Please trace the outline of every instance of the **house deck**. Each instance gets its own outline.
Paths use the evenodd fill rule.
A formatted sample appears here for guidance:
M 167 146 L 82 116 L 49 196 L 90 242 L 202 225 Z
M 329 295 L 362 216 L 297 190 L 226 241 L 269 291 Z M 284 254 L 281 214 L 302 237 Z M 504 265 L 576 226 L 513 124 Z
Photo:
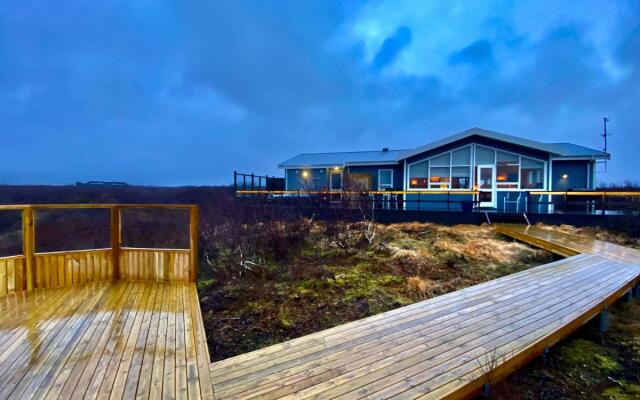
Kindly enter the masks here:
M 57 398 L 213 398 L 208 369 L 209 361 L 195 284 L 189 283 L 120 282 L 110 283 L 103 282 L 56 289 L 42 289 L 6 296 L 0 304 L 0 398 L 40 399 Z
M 532 238 L 535 245 L 553 244 L 564 251 L 568 258 L 388 312 L 215 363 L 211 365 L 211 376 L 216 399 L 301 399 L 366 398 L 371 399 L 460 398 L 473 393 L 490 380 L 496 380 L 507 375 L 585 323 L 630 290 L 640 280 L 640 252 L 604 242 L 532 228 L 500 226 L 502 232 L 509 230 Z

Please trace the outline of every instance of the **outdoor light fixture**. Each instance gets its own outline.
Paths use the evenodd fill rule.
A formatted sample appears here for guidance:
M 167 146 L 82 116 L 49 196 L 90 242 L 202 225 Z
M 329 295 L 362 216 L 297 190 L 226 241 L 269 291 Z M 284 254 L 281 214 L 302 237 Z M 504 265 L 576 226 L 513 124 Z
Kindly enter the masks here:
M 568 174 L 563 174 L 562 177 L 562 179 L 566 179 L 564 180 L 568 179 Z
M 339 171 L 341 169 L 337 166 L 335 167 L 334 168 L 335 171 Z
M 307 171 L 303 171 L 302 174 L 302 175 L 304 178 L 308 177 L 308 173 Z

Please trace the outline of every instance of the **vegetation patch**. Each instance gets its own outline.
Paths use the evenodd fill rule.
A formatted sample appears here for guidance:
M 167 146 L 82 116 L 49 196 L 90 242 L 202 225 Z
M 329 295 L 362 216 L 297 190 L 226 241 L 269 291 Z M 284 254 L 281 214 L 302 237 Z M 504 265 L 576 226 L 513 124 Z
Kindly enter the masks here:
M 552 255 L 516 242 L 504 240 L 488 226 L 472 226 L 462 225 L 450 227 L 426 223 L 411 223 L 386 225 L 339 221 L 328 223 L 296 218 L 285 222 L 281 219 L 271 221 L 261 218 L 259 223 L 230 223 L 210 227 L 201 244 L 205 254 L 206 265 L 201 268 L 208 281 L 199 284 L 200 296 L 212 359 L 219 360 L 433 297 L 552 261 Z

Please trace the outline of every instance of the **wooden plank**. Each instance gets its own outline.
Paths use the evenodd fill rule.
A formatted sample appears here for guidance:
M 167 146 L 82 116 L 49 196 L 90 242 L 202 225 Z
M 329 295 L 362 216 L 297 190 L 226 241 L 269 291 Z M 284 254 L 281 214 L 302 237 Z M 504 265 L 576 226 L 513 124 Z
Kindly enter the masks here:
M 120 370 L 120 366 L 124 356 L 124 348 L 131 339 L 134 325 L 141 319 L 141 309 L 143 309 L 149 298 L 151 287 L 146 285 L 139 285 L 141 288 L 139 296 L 136 300 L 136 308 L 130 310 L 125 325 L 113 344 L 113 349 L 104 360 L 108 362 L 106 369 L 99 372 L 104 374 L 99 390 L 100 391 L 93 392 L 93 384 L 87 392 L 94 399 L 93 393 L 96 393 L 98 399 L 107 399 L 111 397 L 112 391 L 115 387 L 115 381 Z M 119 389 L 121 392 L 122 384 Z
M 180 399 L 184 399 L 188 398 L 188 387 L 186 351 L 185 334 L 184 311 L 181 292 L 182 292 L 182 286 L 178 284 L 176 287 L 176 329 L 175 337 L 176 341 L 176 365 L 175 369 L 176 379 L 176 398 Z
M 52 364 L 47 362 L 49 359 L 58 357 L 65 350 L 68 343 L 85 325 L 86 318 L 85 313 L 93 308 L 96 303 L 102 299 L 105 291 L 99 291 L 85 301 L 78 301 L 75 306 L 66 309 L 63 313 L 69 313 L 70 317 L 65 318 L 61 329 L 54 330 L 42 341 L 39 353 L 26 352 L 16 361 L 20 367 L 15 369 L 9 378 L 3 378 L 4 388 L 0 393 L 0 398 L 7 396 L 18 398 L 30 398 L 39 384 L 45 377 Z M 73 311 L 77 307 L 78 312 Z
M 194 324 L 192 333 L 194 338 L 197 361 L 199 372 L 199 376 L 201 395 L 202 399 L 214 399 L 213 388 L 209 371 L 210 360 L 203 320 L 199 302 L 195 283 L 190 283 L 188 287 L 192 319 Z
M 199 232 L 199 209 L 196 205 L 190 209 L 189 219 L 190 221 L 189 227 L 190 231 L 190 259 L 189 264 L 190 270 L 186 281 L 196 282 L 197 278 L 198 270 L 198 261 L 199 263 L 198 254 L 199 250 L 198 246 Z
M 153 357 L 153 365 L 151 373 L 151 379 L 149 391 L 149 398 L 157 399 L 162 397 L 163 389 L 163 383 L 165 360 L 165 354 L 167 351 L 167 330 L 169 310 L 169 298 L 171 295 L 171 285 L 167 284 L 162 285 L 163 292 L 161 308 L 159 315 L 158 327 Z
M 23 244 L 23 254 L 25 258 L 27 289 L 29 291 L 34 289 L 35 285 L 35 218 L 34 209 L 29 206 L 22 209 L 22 222 Z
M 128 380 L 128 376 L 130 371 L 135 375 L 137 373 L 135 364 L 132 368 L 132 362 L 137 345 L 142 342 L 144 348 L 144 341 L 146 337 L 146 332 L 141 334 L 147 322 L 148 310 L 152 307 L 157 290 L 157 286 L 150 284 L 146 284 L 145 294 L 135 317 L 119 362 L 113 385 L 109 390 L 109 397 L 122 398 L 125 391 Z
M 52 368 L 33 396 L 39 399 L 46 398 L 69 398 L 85 366 L 88 359 L 105 328 L 112 314 L 108 311 L 116 308 L 126 290 L 124 284 L 113 288 L 108 288 L 104 302 L 100 303 L 93 314 L 93 319 L 87 319 L 86 331 L 76 336 L 67 348 L 70 349 L 55 360 L 56 367 Z M 66 386 L 67 392 L 62 392 Z
M 157 312 L 156 303 L 163 301 L 157 298 L 162 296 L 162 288 L 156 284 L 152 284 L 154 289 L 145 308 L 139 331 L 136 340 L 132 342 L 132 346 L 125 349 L 125 353 L 130 354 L 128 369 L 123 387 L 124 391 L 123 398 L 131 398 L 135 397 L 140 384 L 144 385 L 140 394 L 146 397 L 143 393 L 148 391 L 148 381 L 150 377 L 141 375 L 144 358 L 150 335 L 150 331 Z M 157 325 L 154 327 L 157 332 Z
M 230 372 L 236 371 L 239 363 L 245 368 L 266 361 L 272 361 L 277 357 L 281 357 L 293 354 L 300 355 L 301 346 L 311 346 L 319 349 L 327 343 L 332 343 L 334 346 L 346 340 L 337 341 L 334 339 L 350 337 L 352 340 L 365 335 L 369 335 L 388 328 L 390 321 L 395 325 L 421 317 L 425 313 L 433 313 L 438 311 L 438 307 L 455 307 L 461 302 L 474 302 L 480 296 L 486 296 L 486 290 L 502 290 L 509 285 L 524 282 L 532 276 L 557 273 L 559 268 L 563 269 L 570 268 L 573 263 L 579 263 L 588 262 L 588 256 L 577 256 L 570 260 L 551 263 L 543 266 L 528 270 L 499 279 L 431 299 L 427 302 L 421 302 L 367 318 L 368 325 L 358 321 L 342 325 L 311 335 L 306 336 L 281 344 L 271 346 L 256 352 L 249 353 L 215 363 L 212 367 L 212 371 L 218 375 L 227 377 Z M 429 304 L 429 309 L 424 312 L 425 304 Z
M 95 399 L 98 395 L 101 388 L 104 388 L 103 393 L 103 398 L 109 397 L 110 392 L 108 388 L 111 387 L 115 378 L 115 370 L 120 360 L 122 343 L 126 342 L 128 333 L 135 316 L 138 305 L 142 299 L 145 286 L 131 283 L 129 284 L 132 288 L 127 299 L 127 302 L 119 316 L 117 318 L 113 328 L 109 333 L 109 337 L 101 350 L 97 352 L 99 358 L 94 358 L 84 371 L 77 386 L 74 391 L 72 397 L 79 398 Z
M 483 320 L 478 318 L 496 313 L 500 308 L 492 309 L 492 305 L 500 300 L 503 310 L 518 313 L 520 308 L 532 305 L 531 294 L 539 291 L 543 296 L 551 296 L 575 285 L 576 281 L 572 273 L 563 278 L 564 286 L 546 285 L 547 289 L 540 291 L 535 285 L 520 289 L 514 297 L 512 291 L 503 292 L 500 298 L 496 298 L 482 308 L 478 308 L 471 313 L 467 313 L 468 308 L 453 313 L 448 311 L 442 317 L 429 321 L 428 326 L 424 322 L 415 326 L 419 331 L 413 328 L 403 327 L 394 335 L 378 336 L 377 346 L 375 342 L 367 342 L 349 347 L 341 352 L 337 351 L 328 357 L 324 356 L 315 362 L 304 364 L 281 361 L 287 369 L 280 373 L 274 373 L 268 369 L 261 371 L 261 376 L 268 374 L 266 378 L 259 379 L 255 374 L 246 375 L 243 379 L 250 383 L 252 387 L 258 387 L 286 377 L 289 385 L 296 381 L 294 372 L 299 372 L 299 377 L 307 380 L 316 373 L 321 379 L 327 379 L 326 373 L 332 368 L 343 373 L 347 371 L 344 364 L 348 362 L 349 369 L 362 365 L 367 365 L 381 357 L 387 357 L 402 350 L 414 350 L 426 336 L 431 340 L 435 340 L 439 337 L 454 337 L 465 332 L 460 324 L 471 324 L 469 331 L 474 331 L 482 326 Z M 241 388 L 229 389 L 228 382 L 224 386 L 216 385 L 218 395 L 223 397 L 232 394 L 241 392 Z M 593 270 L 591 275 L 583 275 L 582 279 L 588 280 L 597 273 Z M 292 385 L 293 389 L 305 388 L 299 384 Z M 245 393 L 239 397 L 246 398 L 249 396 Z M 392 344 L 392 348 L 384 348 L 388 344 Z M 351 353 L 356 357 L 346 357 Z M 227 388 L 222 391 L 218 388 Z
M 140 370 L 139 377 L 135 385 L 131 385 L 130 389 L 125 391 L 125 397 L 129 398 L 135 396 L 138 398 L 159 398 L 162 392 L 156 387 L 151 397 L 153 382 L 157 385 L 160 381 L 162 364 L 156 366 L 156 362 L 160 364 L 164 362 L 157 353 L 164 352 L 164 338 L 159 338 L 163 333 L 160 326 L 160 322 L 163 313 L 162 308 L 166 293 L 166 285 L 158 285 L 158 291 L 153 308 L 153 312 L 148 329 L 146 344 L 143 350 L 142 363 Z M 157 375 L 153 375 L 155 369 Z M 155 383 L 153 380 L 154 376 L 156 379 Z
M 410 356 L 405 358 L 389 357 L 382 363 L 370 364 L 346 375 L 325 381 L 320 384 L 298 392 L 300 396 L 322 393 L 322 398 L 348 398 L 354 395 L 350 392 L 358 390 L 362 393 L 371 393 L 376 391 L 380 386 L 384 387 L 395 383 L 397 378 L 400 382 L 407 377 L 413 377 L 425 369 L 434 368 L 447 369 L 440 367 L 440 363 L 450 360 L 466 360 L 462 355 L 470 353 L 476 346 L 490 341 L 492 332 L 497 332 L 498 336 L 503 330 L 515 329 L 517 325 L 516 321 L 536 320 L 540 314 L 553 316 L 552 308 L 542 302 L 541 310 L 536 308 L 533 313 L 521 314 L 512 319 L 503 320 L 495 326 L 490 326 L 485 329 L 481 329 L 469 334 L 463 339 L 458 339 L 443 352 L 438 346 L 428 346 L 424 348 L 417 348 L 413 352 L 409 352 Z M 362 389 L 366 384 L 366 390 Z
M 116 323 L 122 314 L 122 309 L 128 300 L 132 289 L 131 285 L 122 283 L 112 287 L 110 296 L 109 303 L 103 313 L 103 317 L 96 325 L 94 330 L 83 337 L 86 344 L 82 350 L 65 369 L 56 380 L 54 385 L 46 395 L 46 397 L 51 399 L 58 398 L 70 398 L 77 397 L 80 393 L 84 394 L 89 383 L 87 377 L 91 376 L 95 370 L 104 348 L 110 336 L 112 324 Z M 116 312 L 107 312 L 112 309 Z M 59 386 L 62 382 L 65 386 Z
M 110 233 L 111 255 L 111 262 L 113 270 L 113 279 L 119 279 L 120 275 L 120 266 L 119 264 L 120 260 L 121 238 L 121 207 L 115 206 L 110 209 Z
M 184 328 L 184 335 L 186 364 L 187 380 L 188 394 L 190 399 L 197 399 L 201 397 L 200 378 L 199 374 L 198 361 L 196 351 L 196 344 L 194 334 L 196 329 L 192 318 L 189 289 L 188 283 L 180 285 L 183 308 Z
M 15 293 L 16 289 L 16 274 L 15 259 L 10 259 L 8 260 L 7 261 L 6 267 L 7 279 L 7 290 L 8 294 Z
M 7 261 L 9 260 L 0 260 L 0 296 L 2 296 L 7 295 L 8 291 L 7 278 Z
M 15 263 L 15 273 L 16 271 L 15 280 L 15 287 L 17 292 L 25 291 L 25 284 L 24 277 L 25 273 L 24 268 L 24 258 L 20 257 L 14 259 Z
M 163 395 L 163 398 L 168 399 L 176 398 L 176 315 L 176 299 L 177 295 L 176 290 L 176 285 L 172 284 L 170 292 L 168 311 L 167 333 L 166 340 L 166 351 L 164 359 Z

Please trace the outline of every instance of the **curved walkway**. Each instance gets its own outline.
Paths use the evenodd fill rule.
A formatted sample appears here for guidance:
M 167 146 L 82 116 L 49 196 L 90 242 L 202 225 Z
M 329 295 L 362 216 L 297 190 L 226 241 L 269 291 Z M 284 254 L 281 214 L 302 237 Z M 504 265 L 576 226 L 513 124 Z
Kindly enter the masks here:
M 505 234 L 551 250 L 568 258 L 381 314 L 211 364 L 211 377 L 216 399 L 419 399 L 460 398 L 476 392 L 486 383 L 506 376 L 579 327 L 633 288 L 640 280 L 640 252 L 613 244 L 539 228 L 514 225 L 500 225 L 495 228 Z

